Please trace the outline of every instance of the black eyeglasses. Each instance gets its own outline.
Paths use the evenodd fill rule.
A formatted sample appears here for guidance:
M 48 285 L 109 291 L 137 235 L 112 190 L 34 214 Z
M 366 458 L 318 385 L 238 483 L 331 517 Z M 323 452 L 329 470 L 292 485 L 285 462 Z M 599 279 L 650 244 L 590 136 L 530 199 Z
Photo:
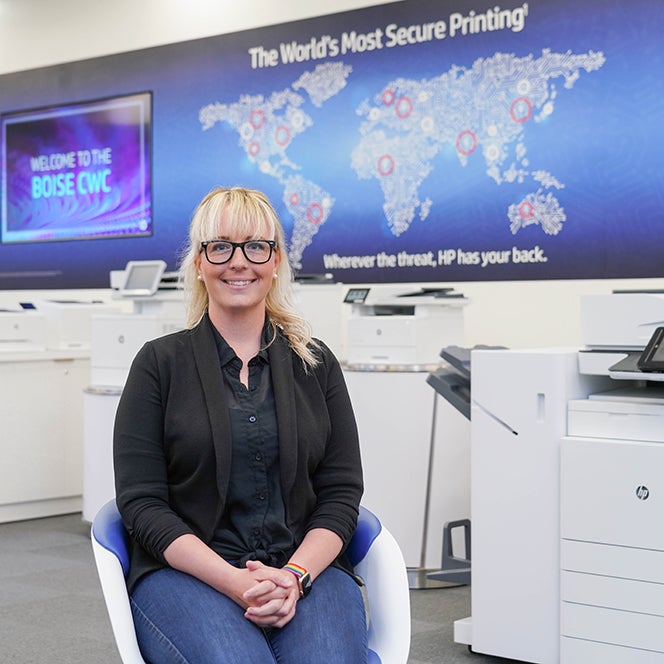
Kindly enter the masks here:
M 273 250 L 278 246 L 275 240 L 250 240 L 242 242 L 234 242 L 222 240 L 203 241 L 201 244 L 207 260 L 213 264 L 223 264 L 231 260 L 237 248 L 241 248 L 246 259 L 250 262 L 256 264 L 262 264 L 268 262 L 272 255 Z

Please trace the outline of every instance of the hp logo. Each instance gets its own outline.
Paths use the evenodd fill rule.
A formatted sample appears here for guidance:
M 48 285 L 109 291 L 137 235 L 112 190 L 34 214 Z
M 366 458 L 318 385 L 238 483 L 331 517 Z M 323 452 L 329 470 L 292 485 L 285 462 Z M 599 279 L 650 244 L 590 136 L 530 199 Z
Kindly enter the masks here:
M 648 499 L 650 493 L 648 488 L 644 485 L 641 485 L 636 488 L 636 497 L 640 500 L 644 501 Z

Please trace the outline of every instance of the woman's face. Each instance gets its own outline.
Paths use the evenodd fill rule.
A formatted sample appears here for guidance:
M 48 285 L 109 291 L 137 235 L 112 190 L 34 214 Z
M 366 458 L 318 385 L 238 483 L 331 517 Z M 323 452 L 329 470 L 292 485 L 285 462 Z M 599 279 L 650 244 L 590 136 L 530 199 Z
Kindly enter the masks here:
M 244 314 L 250 311 L 265 312 L 265 299 L 272 284 L 280 259 L 278 250 L 273 250 L 270 259 L 265 263 L 257 264 L 248 260 L 240 247 L 236 247 L 230 260 L 221 264 L 211 264 L 202 250 L 195 264 L 208 292 L 210 313 L 235 314 Z M 230 224 L 222 221 L 218 236 L 208 240 L 226 240 L 232 242 L 241 242 L 257 238 L 251 237 L 238 237 L 237 233 L 229 230 Z M 273 240 L 272 236 L 258 239 Z

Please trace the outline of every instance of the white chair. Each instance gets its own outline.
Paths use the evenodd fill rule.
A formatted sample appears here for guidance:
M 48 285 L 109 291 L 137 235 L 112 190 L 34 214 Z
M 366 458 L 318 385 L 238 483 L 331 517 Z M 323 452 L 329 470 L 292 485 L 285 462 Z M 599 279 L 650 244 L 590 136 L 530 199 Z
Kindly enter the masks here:
M 407 574 L 403 557 L 396 541 L 375 515 L 361 506 L 357 529 L 348 547 L 348 556 L 357 574 L 365 580 L 370 611 L 369 642 L 369 664 L 406 664 L 410 647 L 410 601 Z M 91 539 L 96 564 L 117 647 L 123 664 L 145 664 L 138 646 L 125 581 L 129 566 L 128 537 L 114 500 L 110 500 L 100 509 L 93 522 Z

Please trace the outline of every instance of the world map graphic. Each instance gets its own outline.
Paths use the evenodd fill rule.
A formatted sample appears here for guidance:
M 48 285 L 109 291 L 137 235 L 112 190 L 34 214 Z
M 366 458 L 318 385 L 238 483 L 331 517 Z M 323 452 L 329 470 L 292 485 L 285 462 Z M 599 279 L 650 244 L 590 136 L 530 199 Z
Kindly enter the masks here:
M 358 178 L 376 181 L 382 192 L 384 217 L 395 238 L 406 232 L 415 218 L 426 219 L 434 206 L 432 199 L 420 197 L 420 187 L 434 169 L 434 159 L 444 147 L 453 146 L 460 166 L 465 167 L 473 155 L 482 155 L 487 175 L 496 185 L 532 182 L 532 191 L 509 205 L 506 214 L 512 235 L 528 226 L 538 224 L 547 235 L 558 235 L 567 217 L 555 193 L 566 185 L 545 169 L 530 169 L 526 129 L 529 122 L 540 122 L 553 114 L 560 89 L 571 90 L 583 73 L 593 73 L 606 63 L 603 52 L 555 53 L 545 48 L 539 56 L 499 53 L 475 61 L 471 67 L 454 66 L 437 77 L 422 80 L 395 78 L 354 110 L 361 119 L 358 142 L 347 159 Z M 304 252 L 322 225 L 329 220 L 337 197 L 345 195 L 343 191 L 329 191 L 302 173 L 303 168 L 288 157 L 289 145 L 314 125 L 306 106 L 320 108 L 348 85 L 352 67 L 341 62 L 328 62 L 301 75 L 289 88 L 264 95 L 245 95 L 230 103 L 213 102 L 199 109 L 199 120 L 203 130 L 209 130 L 217 123 L 228 123 L 239 136 L 239 145 L 261 172 L 276 179 L 282 187 L 284 204 L 294 220 L 288 253 L 293 268 L 300 269 Z

